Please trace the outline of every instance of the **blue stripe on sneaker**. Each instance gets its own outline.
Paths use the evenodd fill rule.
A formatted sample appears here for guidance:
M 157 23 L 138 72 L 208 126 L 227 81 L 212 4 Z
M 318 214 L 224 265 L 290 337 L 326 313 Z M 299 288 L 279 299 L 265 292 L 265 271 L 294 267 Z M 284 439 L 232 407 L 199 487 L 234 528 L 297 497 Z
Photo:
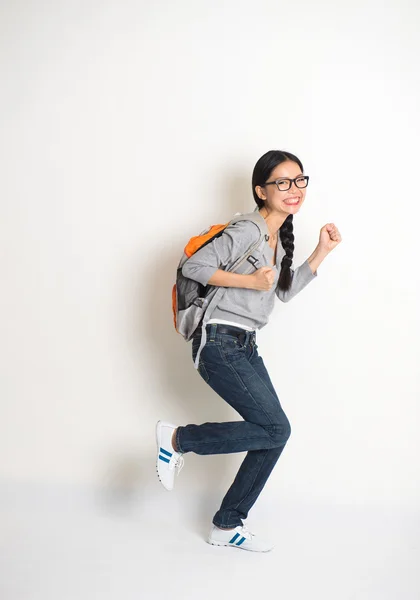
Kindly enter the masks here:
M 160 448 L 160 451 L 161 453 L 166 455 L 170 457 L 172 456 L 172 453 L 171 453 L 167 451 L 162 448 Z
M 236 533 L 229 542 L 230 543 L 234 543 L 239 536 L 239 533 Z
M 246 538 L 244 537 L 240 538 L 242 539 L 235 545 L 239 546 L 244 542 Z
M 166 462 L 167 463 L 168 463 L 171 461 L 167 458 L 159 455 L 159 459 Z

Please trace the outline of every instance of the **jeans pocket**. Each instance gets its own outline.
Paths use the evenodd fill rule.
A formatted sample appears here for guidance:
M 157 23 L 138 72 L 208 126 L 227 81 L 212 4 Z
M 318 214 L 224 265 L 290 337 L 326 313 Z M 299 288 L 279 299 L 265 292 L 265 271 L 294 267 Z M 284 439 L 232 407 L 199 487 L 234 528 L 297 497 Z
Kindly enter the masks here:
M 233 359 L 243 357 L 245 350 L 245 346 L 239 339 L 232 336 L 223 336 L 221 342 L 221 349 L 224 355 L 228 357 Z

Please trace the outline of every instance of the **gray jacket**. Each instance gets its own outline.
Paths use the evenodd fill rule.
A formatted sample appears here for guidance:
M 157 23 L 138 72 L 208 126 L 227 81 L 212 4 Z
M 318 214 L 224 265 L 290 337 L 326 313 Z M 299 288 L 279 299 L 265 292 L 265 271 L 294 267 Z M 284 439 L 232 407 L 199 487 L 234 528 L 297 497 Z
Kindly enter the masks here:
M 278 235 L 276 263 L 273 269 L 275 273 L 275 279 L 272 288 L 268 291 L 262 291 L 243 288 L 227 287 L 215 306 L 210 304 L 205 314 L 202 325 L 202 334 L 200 347 L 195 360 L 195 368 L 198 368 L 200 352 L 206 341 L 206 323 L 211 318 L 218 318 L 239 323 L 259 330 L 266 325 L 274 306 L 275 296 L 285 303 L 289 301 L 317 276 L 317 272 L 313 273 L 307 260 L 295 270 L 292 268 L 292 283 L 288 291 L 279 290 L 278 283 L 282 259 L 285 253 Z M 243 220 L 227 226 L 222 235 L 216 238 L 211 242 L 194 253 L 182 267 L 182 275 L 197 281 L 205 286 L 218 268 L 227 270 L 260 238 L 260 230 L 252 220 Z M 248 259 L 241 269 L 234 271 L 240 273 L 252 273 L 263 266 L 272 266 L 273 250 L 266 239 L 252 254 L 252 262 Z M 266 223 L 260 212 L 256 210 L 250 213 L 251 218 L 261 220 L 260 224 L 262 229 L 266 228 Z

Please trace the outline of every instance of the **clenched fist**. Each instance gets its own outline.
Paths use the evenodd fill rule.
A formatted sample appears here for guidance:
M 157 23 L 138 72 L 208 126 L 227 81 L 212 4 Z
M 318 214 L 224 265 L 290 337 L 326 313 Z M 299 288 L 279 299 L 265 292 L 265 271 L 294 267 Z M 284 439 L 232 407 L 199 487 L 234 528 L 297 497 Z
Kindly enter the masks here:
M 270 290 L 274 282 L 275 274 L 273 268 L 268 266 L 264 266 L 255 271 L 251 276 L 252 280 L 252 289 L 264 291 Z
M 318 247 L 322 250 L 328 253 L 338 245 L 342 240 L 341 234 L 338 229 L 334 223 L 328 223 L 322 227 L 320 231 L 319 242 Z

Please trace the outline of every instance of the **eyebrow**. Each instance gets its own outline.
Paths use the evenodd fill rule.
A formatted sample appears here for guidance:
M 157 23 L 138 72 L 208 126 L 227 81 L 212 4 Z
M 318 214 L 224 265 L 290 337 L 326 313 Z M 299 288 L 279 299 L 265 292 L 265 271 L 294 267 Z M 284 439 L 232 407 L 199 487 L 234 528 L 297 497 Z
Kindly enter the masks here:
M 281 179 L 292 179 L 294 178 L 290 178 L 283 176 L 279 176 L 281 177 L 277 177 L 276 180 Z M 304 176 L 304 173 L 301 173 L 297 175 L 296 178 L 302 176 Z

